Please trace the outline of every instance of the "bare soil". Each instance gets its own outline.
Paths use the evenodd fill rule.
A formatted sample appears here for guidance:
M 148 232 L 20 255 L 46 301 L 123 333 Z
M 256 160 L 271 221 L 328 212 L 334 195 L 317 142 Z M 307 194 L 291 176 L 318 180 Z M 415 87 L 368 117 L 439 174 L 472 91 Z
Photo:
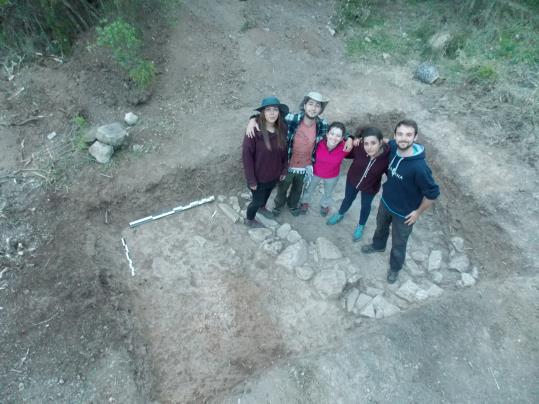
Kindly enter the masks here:
M 413 64 L 351 62 L 345 58 L 342 37 L 332 36 L 326 26 L 334 11 L 331 3 L 242 1 L 184 2 L 178 21 L 171 27 L 148 26 L 149 55 L 157 62 L 158 77 L 145 104 L 131 105 L 138 98 L 119 71 L 83 37 L 74 57 L 61 63 L 49 57 L 15 72 L 15 79 L 0 83 L 0 321 L 0 397 L 2 402 L 118 402 L 125 403 L 252 402 L 534 402 L 538 400 L 539 327 L 537 257 L 539 213 L 535 136 L 524 150 L 520 142 L 498 144 L 491 139 L 504 136 L 503 128 L 492 127 L 462 109 L 463 101 L 474 103 L 474 91 L 422 84 L 412 79 Z M 305 92 L 315 89 L 332 98 L 325 117 L 355 126 L 370 123 L 389 133 L 403 115 L 417 120 L 430 163 L 443 191 L 440 199 L 415 227 L 410 249 L 426 251 L 441 249 L 448 261 L 452 236 L 464 237 L 467 255 L 479 270 L 479 283 L 470 289 L 455 288 L 456 274 L 445 269 L 442 297 L 419 304 L 400 303 L 401 313 L 386 319 L 360 321 L 342 309 L 341 300 L 322 300 L 312 285 L 275 264 L 275 258 L 255 244 L 242 224 L 232 224 L 216 202 L 130 230 L 128 222 L 212 195 L 223 195 L 227 202 L 245 192 L 239 152 L 246 120 L 263 96 L 275 94 L 295 111 Z M 344 222 L 330 229 L 314 210 L 304 217 L 292 218 L 286 211 L 278 221 L 290 223 L 313 249 L 317 238 L 323 235 L 341 248 L 344 257 L 334 263 L 316 261 L 317 267 L 340 266 L 350 275 L 359 274 L 365 286 L 381 288 L 387 296 L 394 291 L 383 282 L 388 256 L 363 257 L 350 238 L 357 212 L 357 205 Z M 127 144 L 114 155 L 112 164 L 101 166 L 73 146 L 75 114 L 83 115 L 92 126 L 118 121 L 131 109 L 141 120 L 130 130 Z M 120 239 L 125 237 L 137 272 L 132 278 Z M 373 232 L 375 209 L 372 210 L 366 241 Z M 399 284 L 413 277 L 405 271 Z M 135 152 L 132 145 L 143 145 L 142 152 Z M 51 140 L 46 137 L 53 130 L 59 134 Z

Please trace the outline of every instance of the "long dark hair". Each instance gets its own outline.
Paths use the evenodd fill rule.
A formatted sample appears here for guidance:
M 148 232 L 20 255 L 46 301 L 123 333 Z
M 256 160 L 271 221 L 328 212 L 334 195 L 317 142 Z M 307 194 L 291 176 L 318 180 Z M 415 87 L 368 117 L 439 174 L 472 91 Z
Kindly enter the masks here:
M 279 112 L 278 118 L 275 124 L 275 134 L 277 137 L 277 144 L 278 148 L 282 150 L 286 145 L 287 126 L 284 120 L 283 113 Z M 271 148 L 269 137 L 269 134 L 267 130 L 267 126 L 266 121 L 264 114 L 264 110 L 262 110 L 257 118 L 257 122 L 259 126 L 264 142 L 269 151 Z

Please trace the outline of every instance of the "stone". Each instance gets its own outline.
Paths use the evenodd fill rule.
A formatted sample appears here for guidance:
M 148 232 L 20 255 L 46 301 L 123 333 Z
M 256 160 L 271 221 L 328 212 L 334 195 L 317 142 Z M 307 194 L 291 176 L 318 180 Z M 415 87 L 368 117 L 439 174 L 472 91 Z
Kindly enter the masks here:
M 54 139 L 57 135 L 58 134 L 54 131 L 50 133 L 47 136 L 48 139 L 50 140 Z
M 261 243 L 262 242 L 272 235 L 272 231 L 270 229 L 264 228 L 253 228 L 248 231 L 249 235 L 253 241 L 257 243 Z
M 380 295 L 373 298 L 372 303 L 374 310 L 375 314 L 375 318 L 385 318 L 400 312 L 400 309 L 396 306 L 389 302 Z
M 281 252 L 283 248 L 283 243 L 279 240 L 266 240 L 262 242 L 261 246 L 264 251 L 273 256 L 277 256 Z
M 346 275 L 344 271 L 338 270 L 321 270 L 315 277 L 313 281 L 314 286 L 322 297 L 328 299 L 334 298 L 338 297 L 341 293 L 346 283 Z
M 425 262 L 428 258 L 427 254 L 424 252 L 419 250 L 415 250 L 410 253 L 413 260 L 420 263 Z
M 89 153 L 95 158 L 98 163 L 105 164 L 109 163 L 111 159 L 114 150 L 112 146 L 102 143 L 99 141 L 95 141 L 88 149 Z
M 142 153 L 143 151 L 144 145 L 140 144 L 133 144 L 132 147 L 133 152 L 138 153 Z
M 129 125 L 132 126 L 136 124 L 138 120 L 138 116 L 132 112 L 129 112 L 125 114 L 124 118 L 124 122 Z
M 232 208 L 238 212 L 240 211 L 240 207 L 238 197 L 236 196 L 230 196 L 229 199 L 229 203 Z
M 245 192 L 240 194 L 240 198 L 241 198 L 246 201 L 250 201 L 252 197 L 250 193 L 245 193 Z
M 470 268 L 470 262 L 468 257 L 464 254 L 460 254 L 455 256 L 450 260 L 448 267 L 451 270 L 455 270 L 462 273 L 463 272 L 468 272 Z
M 432 250 L 429 255 L 428 262 L 428 272 L 437 271 L 441 268 L 443 258 L 442 253 L 442 251 L 438 250 Z
M 433 35 L 429 40 L 428 43 L 431 49 L 436 52 L 440 52 L 446 49 L 447 46 L 451 38 L 451 34 L 449 32 L 441 31 L 443 32 L 438 32 Z
M 278 228 L 276 232 L 277 236 L 283 239 L 286 239 L 287 235 L 290 233 L 291 229 L 291 225 L 287 223 L 284 223 Z
M 356 285 L 356 286 L 360 284 L 362 280 L 362 276 L 360 272 L 353 272 L 355 273 L 350 273 L 347 280 L 347 283 L 351 285 Z
M 290 245 L 281 252 L 276 261 L 276 264 L 280 265 L 290 270 L 294 270 L 296 268 L 302 266 L 306 262 L 307 258 L 307 247 L 305 241 L 300 241 Z
M 431 277 L 431 278 L 434 283 L 439 284 L 443 281 L 443 275 L 441 272 L 437 271 L 434 271 L 430 273 Z
M 288 241 L 291 243 L 295 243 L 301 240 L 302 240 L 302 238 L 300 234 L 296 231 L 294 230 L 292 230 L 288 233 L 287 237 L 287 241 Z
M 411 275 L 415 277 L 424 275 L 424 270 L 418 266 L 416 262 L 412 259 L 407 259 L 405 265 L 407 270 Z
M 97 128 L 96 137 L 100 142 L 116 147 L 121 146 L 124 140 L 127 135 L 127 133 L 120 123 L 113 123 L 111 124 L 104 125 Z
M 346 294 L 344 298 L 345 303 L 345 307 L 348 312 L 352 312 L 352 310 L 353 310 L 358 297 L 360 294 L 359 290 L 355 288 L 351 288 Z
M 416 70 L 414 74 L 414 78 L 426 84 L 432 84 L 440 77 L 437 69 L 432 63 L 428 62 L 424 62 L 419 65 Z
M 409 302 L 414 302 L 419 300 L 417 295 L 422 289 L 416 284 L 412 280 L 407 280 L 396 290 L 395 294 L 405 300 Z M 420 293 L 419 296 L 420 299 L 424 297 L 424 294 Z
M 365 293 L 370 296 L 374 297 L 375 296 L 380 295 L 384 293 L 384 290 L 378 288 L 372 287 L 367 287 Z
M 426 291 L 429 297 L 438 297 L 442 295 L 443 293 L 443 289 L 434 284 L 432 284 Z
M 300 279 L 306 281 L 310 280 L 313 276 L 315 272 L 313 268 L 311 266 L 303 265 L 304 266 L 296 267 L 295 270 L 296 276 Z
M 276 221 L 271 219 L 267 218 L 261 214 L 257 212 L 255 218 L 266 227 L 273 229 L 276 229 L 279 225 Z
M 474 277 L 471 274 L 467 273 L 461 273 L 461 278 L 458 282 L 457 280 L 457 286 L 464 287 L 469 287 L 475 285 L 476 281 Z
M 83 131 L 81 138 L 81 139 L 84 143 L 89 144 L 93 143 L 97 138 L 96 139 L 97 132 L 97 128 L 95 127 L 93 127 L 85 131 Z
M 475 265 L 472 269 L 471 274 L 474 278 L 475 279 L 477 280 L 479 277 L 479 272 L 477 267 Z
M 355 303 L 354 310 L 359 313 L 364 308 L 370 303 L 372 302 L 373 298 L 363 293 L 361 293 L 357 298 Z
M 231 223 L 236 223 L 240 221 L 240 217 L 237 212 L 232 209 L 228 204 L 222 203 L 218 203 L 219 208 L 220 208 L 225 215 L 227 217 L 233 222 Z
M 220 202 L 224 202 L 226 201 L 226 197 L 223 195 L 218 195 L 217 197 L 217 201 Z
M 342 257 L 342 253 L 341 253 L 340 249 L 327 239 L 323 237 L 318 237 L 316 240 L 316 244 L 318 248 L 318 253 L 320 258 L 329 260 L 334 259 L 338 259 Z
M 382 57 L 384 61 L 390 60 L 388 59 L 392 56 L 390 54 L 386 53 L 382 53 Z
M 372 300 L 360 311 L 360 315 L 366 317 L 371 318 L 375 318 L 375 312 Z
M 464 251 L 464 239 L 460 237 L 456 237 L 456 236 L 451 238 L 451 243 L 457 252 L 463 253 Z

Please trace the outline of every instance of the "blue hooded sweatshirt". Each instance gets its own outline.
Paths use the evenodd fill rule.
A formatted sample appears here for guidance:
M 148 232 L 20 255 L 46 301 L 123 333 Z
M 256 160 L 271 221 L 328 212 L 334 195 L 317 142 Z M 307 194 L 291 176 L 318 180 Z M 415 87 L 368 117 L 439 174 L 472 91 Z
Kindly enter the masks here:
M 408 157 L 401 157 L 398 153 L 396 142 L 392 139 L 389 143 L 391 149 L 389 159 L 390 162 L 387 171 L 387 180 L 383 186 L 382 201 L 388 210 L 395 215 L 399 217 L 404 218 L 419 207 L 422 201 L 423 197 L 432 200 L 436 199 L 440 193 L 439 187 L 433 179 L 431 170 L 425 160 L 424 146 L 417 144 L 413 144 L 413 155 Z

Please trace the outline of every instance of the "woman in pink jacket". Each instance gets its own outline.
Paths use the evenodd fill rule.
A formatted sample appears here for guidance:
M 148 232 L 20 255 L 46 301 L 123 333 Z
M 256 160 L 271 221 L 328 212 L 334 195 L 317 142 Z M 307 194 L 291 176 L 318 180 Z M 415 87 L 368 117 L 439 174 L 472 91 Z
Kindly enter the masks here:
M 313 167 L 313 176 L 303 195 L 300 206 L 300 212 L 305 213 L 308 211 L 311 198 L 313 192 L 322 180 L 324 183 L 324 194 L 320 202 L 320 215 L 325 217 L 329 213 L 330 207 L 333 203 L 332 195 L 339 178 L 341 164 L 343 160 L 349 153 L 344 151 L 345 143 L 343 139 L 346 130 L 344 124 L 340 122 L 334 122 L 329 126 L 326 138 L 319 142 L 315 155 L 315 161 Z

